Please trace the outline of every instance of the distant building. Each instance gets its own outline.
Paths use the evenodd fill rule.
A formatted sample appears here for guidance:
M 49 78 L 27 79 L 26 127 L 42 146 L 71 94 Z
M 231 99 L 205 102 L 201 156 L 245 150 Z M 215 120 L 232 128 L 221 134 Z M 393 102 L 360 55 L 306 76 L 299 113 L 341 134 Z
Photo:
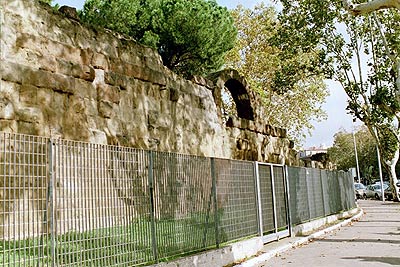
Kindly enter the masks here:
M 317 168 L 326 169 L 333 169 L 333 164 L 329 160 L 327 153 L 327 149 L 326 148 L 318 147 L 310 147 L 310 148 L 299 151 L 299 157 L 300 159 L 303 163 L 305 167 Z

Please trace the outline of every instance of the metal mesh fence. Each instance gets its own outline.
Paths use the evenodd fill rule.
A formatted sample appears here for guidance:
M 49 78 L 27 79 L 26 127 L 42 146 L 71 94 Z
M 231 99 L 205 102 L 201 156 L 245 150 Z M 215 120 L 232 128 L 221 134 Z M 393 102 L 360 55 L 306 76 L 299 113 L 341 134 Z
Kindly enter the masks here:
M 40 137 L 26 136 L 4 133 L 0 133 L 0 266 L 37 266 L 40 261 L 44 267 L 51 264 L 51 237 L 49 221 L 50 203 L 48 192 L 49 175 L 48 162 L 48 140 Z
M 217 246 L 222 243 L 257 235 L 262 227 L 264 233 L 277 233 L 284 228 L 288 229 L 288 209 L 291 213 L 292 224 L 297 224 L 318 217 L 354 207 L 354 196 L 352 179 L 348 173 L 288 167 L 287 178 L 284 166 L 233 160 L 218 159 L 159 152 L 153 152 L 129 148 L 60 140 L 15 134 L 0 133 L 0 267 L 22 266 L 139 266 Z M 287 202 L 287 182 L 290 190 L 290 203 Z
M 284 174 L 284 167 L 282 166 L 273 166 L 274 180 L 274 186 L 276 206 L 277 228 L 281 228 L 285 227 L 285 229 L 288 225 L 287 214 L 287 209 L 288 211 L 286 197 L 287 196 L 286 189 L 286 184 Z
M 55 264 L 62 266 L 129 266 L 153 260 L 151 247 L 150 214 L 150 202 L 147 179 L 147 156 L 144 151 L 127 148 L 81 143 L 70 141 L 55 141 L 53 159 L 57 164 L 53 166 L 54 174 L 54 206 Z
M 290 193 L 290 206 L 291 224 L 298 224 L 302 222 L 308 221 L 310 218 L 309 195 L 307 183 L 306 168 L 287 167 L 288 169 L 289 195 Z
M 217 206 L 219 230 L 219 239 L 221 243 L 237 239 L 256 235 L 258 231 L 257 210 L 255 184 L 254 164 L 250 162 L 231 160 L 215 159 L 216 182 L 217 198 Z
M 265 233 L 270 233 L 275 230 L 274 213 L 273 191 L 272 182 L 271 165 L 259 165 L 260 192 L 261 198 L 260 204 L 262 209 L 262 213 L 263 231 Z
M 154 166 L 153 164 L 154 187 L 155 227 L 156 231 L 158 256 L 162 258 L 200 250 L 215 245 L 215 218 L 210 159 L 202 157 L 190 156 L 167 153 L 154 152 Z
M 308 168 L 288 167 L 290 202 L 290 209 L 292 224 L 296 225 L 317 218 L 332 214 L 355 207 L 355 203 L 354 192 L 352 188 L 353 179 L 348 173 L 340 172 L 325 171 L 316 169 Z

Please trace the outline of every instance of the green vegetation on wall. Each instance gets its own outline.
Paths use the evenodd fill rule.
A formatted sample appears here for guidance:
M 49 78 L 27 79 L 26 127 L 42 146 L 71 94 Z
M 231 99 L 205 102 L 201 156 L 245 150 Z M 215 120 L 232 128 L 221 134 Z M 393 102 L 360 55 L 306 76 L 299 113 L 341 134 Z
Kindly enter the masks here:
M 156 48 L 162 57 L 165 66 L 187 77 L 191 75 L 204 75 L 220 69 L 224 62 L 224 56 L 234 45 L 236 37 L 236 29 L 227 8 L 219 6 L 215 0 L 194 0 L 190 1 L 182 0 L 117 0 L 113 1 L 103 0 L 87 0 L 81 13 L 82 20 L 90 24 L 108 28 L 121 33 L 129 35 L 143 44 Z

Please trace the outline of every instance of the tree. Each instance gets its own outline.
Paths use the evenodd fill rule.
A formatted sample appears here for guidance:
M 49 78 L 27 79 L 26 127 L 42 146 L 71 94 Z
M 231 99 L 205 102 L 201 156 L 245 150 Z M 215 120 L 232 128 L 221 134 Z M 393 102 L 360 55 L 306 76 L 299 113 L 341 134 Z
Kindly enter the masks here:
M 364 126 L 357 130 L 354 134 L 342 130 L 336 133 L 334 137 L 334 142 L 332 147 L 328 149 L 328 158 L 336 165 L 337 169 L 346 171 L 356 166 L 356 160 L 354 148 L 354 138 L 356 141 L 359 166 L 360 172 L 360 176 L 371 182 L 379 176 L 379 171 L 375 140 L 366 127 Z
M 251 86 L 261 97 L 265 110 L 264 118 L 272 125 L 288 129 L 289 135 L 299 143 L 304 139 L 306 131 L 313 128 L 312 121 L 318 121 L 326 117 L 326 113 L 322 110 L 321 106 L 328 94 L 326 87 L 322 80 L 322 76 L 311 74 L 306 70 L 314 63 L 315 53 L 299 53 L 297 57 L 289 58 L 285 57 L 286 52 L 273 45 L 270 41 L 275 35 L 280 24 L 277 18 L 277 14 L 274 8 L 259 4 L 253 10 L 238 6 L 232 13 L 238 33 L 238 38 L 235 46 L 226 56 L 226 66 L 236 69 L 244 76 Z M 282 76 L 282 70 L 292 70 L 292 76 Z M 293 81 L 293 85 L 290 91 L 282 89 Z
M 395 167 L 399 157 L 400 131 L 399 72 L 400 42 L 400 15 L 395 6 L 376 5 L 371 9 L 372 3 L 376 4 L 383 1 L 376 0 L 368 3 L 364 2 L 353 6 L 346 1 L 318 1 L 312 0 L 292 1 L 282 0 L 283 9 L 279 19 L 286 22 L 279 36 L 276 40 L 281 46 L 297 44 L 302 50 L 310 51 L 315 50 L 323 52 L 319 63 L 325 75 L 339 81 L 349 97 L 348 104 L 348 111 L 364 123 L 378 144 L 385 167 L 389 174 L 394 192 L 398 190 L 396 185 L 397 179 Z M 400 201 L 399 196 L 395 200 Z M 357 14 L 366 14 L 361 16 Z
M 195 75 L 204 75 L 220 69 L 224 62 L 224 55 L 233 47 L 236 37 L 236 30 L 231 17 L 227 8 L 219 6 L 214 0 L 115 0 L 87 0 L 81 13 L 83 21 L 95 25 L 105 27 L 130 36 L 142 43 L 158 49 L 165 66 L 185 76 Z

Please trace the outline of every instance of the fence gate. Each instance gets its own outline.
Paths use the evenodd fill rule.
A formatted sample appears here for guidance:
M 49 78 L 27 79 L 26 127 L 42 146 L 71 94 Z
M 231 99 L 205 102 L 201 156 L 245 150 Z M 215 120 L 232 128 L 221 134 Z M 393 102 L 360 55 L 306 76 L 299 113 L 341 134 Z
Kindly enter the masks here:
M 288 202 L 288 188 L 286 180 L 286 174 L 284 165 L 269 164 L 257 162 L 255 164 L 257 178 L 256 183 L 258 201 L 259 227 L 259 231 L 263 238 L 263 242 L 265 243 L 279 239 L 290 235 L 290 228 Z

